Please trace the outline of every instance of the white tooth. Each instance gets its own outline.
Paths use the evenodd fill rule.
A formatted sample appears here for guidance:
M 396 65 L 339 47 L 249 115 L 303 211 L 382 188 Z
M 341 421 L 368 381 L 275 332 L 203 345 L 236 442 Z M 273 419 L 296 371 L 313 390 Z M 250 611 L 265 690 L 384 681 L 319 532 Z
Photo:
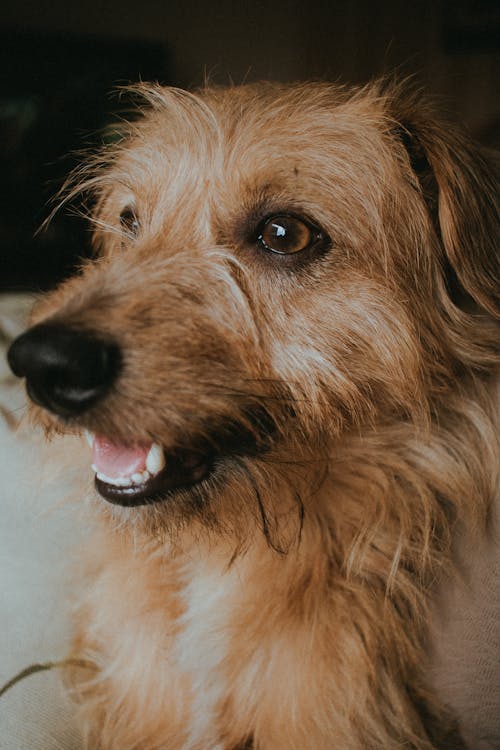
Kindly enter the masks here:
M 130 486 L 132 483 L 131 478 L 127 477 L 109 477 L 101 472 L 97 472 L 97 477 L 102 481 L 109 484 L 116 486 Z
M 106 475 L 101 472 L 97 472 L 97 477 L 101 480 L 107 483 L 111 483 L 112 481 L 112 479 Z
M 131 485 L 130 478 L 126 477 L 119 477 L 115 479 L 111 482 L 117 486 L 127 486 Z
M 142 473 L 133 473 L 131 477 L 132 483 L 138 485 L 143 483 L 143 478 Z
M 165 464 L 165 458 L 163 448 L 158 444 L 152 444 L 146 459 L 146 467 L 150 474 L 153 475 L 157 474 L 164 468 Z
M 85 430 L 84 433 L 86 439 L 90 447 L 94 447 L 93 446 L 94 439 L 92 434 L 87 430 Z
M 91 467 L 93 471 L 97 474 L 99 473 L 96 465 L 94 464 L 92 464 Z

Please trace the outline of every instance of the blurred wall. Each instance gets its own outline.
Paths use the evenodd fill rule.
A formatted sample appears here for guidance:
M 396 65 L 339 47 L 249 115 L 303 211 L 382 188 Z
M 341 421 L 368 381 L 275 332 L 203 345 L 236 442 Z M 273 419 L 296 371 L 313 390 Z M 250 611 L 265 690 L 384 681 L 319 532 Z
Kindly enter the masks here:
M 0 15 L 0 23 L 5 26 L 90 33 L 114 37 L 147 39 L 166 42 L 170 48 L 173 82 L 184 87 L 200 83 L 205 72 L 218 81 L 272 78 L 283 80 L 323 77 L 358 82 L 397 68 L 402 73 L 416 73 L 426 88 L 444 98 L 446 106 L 475 131 L 481 132 L 500 119 L 500 98 L 497 93 L 500 74 L 500 4 L 495 0 L 388 0 L 384 3 L 373 0 L 259 0 L 235 2 L 224 0 L 202 3 L 197 0 L 94 0 L 82 3 L 63 0 L 4 3 Z

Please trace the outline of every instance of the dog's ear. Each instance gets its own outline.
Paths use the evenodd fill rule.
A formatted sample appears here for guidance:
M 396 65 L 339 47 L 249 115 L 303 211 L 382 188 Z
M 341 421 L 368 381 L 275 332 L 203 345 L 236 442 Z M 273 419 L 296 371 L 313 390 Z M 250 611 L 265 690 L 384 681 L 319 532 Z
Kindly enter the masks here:
M 500 162 L 495 162 L 495 154 L 486 155 L 465 136 L 439 123 L 433 115 L 413 102 L 402 106 L 396 116 L 398 134 L 408 153 L 411 166 L 419 182 L 443 250 L 443 262 L 447 285 L 454 302 L 459 306 L 474 303 L 497 318 L 500 313 L 499 284 L 500 278 L 500 260 L 498 250 L 500 227 L 498 178 L 500 174 Z

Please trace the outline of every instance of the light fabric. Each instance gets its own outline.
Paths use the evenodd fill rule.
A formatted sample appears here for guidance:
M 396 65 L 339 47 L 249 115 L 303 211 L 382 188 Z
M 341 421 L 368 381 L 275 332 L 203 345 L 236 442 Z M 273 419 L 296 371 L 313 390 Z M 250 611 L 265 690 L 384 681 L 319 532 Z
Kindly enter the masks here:
M 0 301 L 0 430 L 0 508 L 0 681 L 2 685 L 22 669 L 33 663 L 61 659 L 66 655 L 69 641 L 69 617 L 71 602 L 68 589 L 68 562 L 71 548 L 79 537 L 79 510 L 63 501 L 68 488 L 57 477 L 53 482 L 41 479 L 44 472 L 44 449 L 41 436 L 31 429 L 14 432 L 12 427 L 25 410 L 23 390 L 9 375 L 4 356 L 7 340 L 21 329 L 23 313 L 29 302 L 19 297 L 2 297 Z M 0 750 L 81 750 L 82 744 L 74 719 L 74 708 L 64 693 L 59 673 L 43 672 L 24 679 L 0 698 Z

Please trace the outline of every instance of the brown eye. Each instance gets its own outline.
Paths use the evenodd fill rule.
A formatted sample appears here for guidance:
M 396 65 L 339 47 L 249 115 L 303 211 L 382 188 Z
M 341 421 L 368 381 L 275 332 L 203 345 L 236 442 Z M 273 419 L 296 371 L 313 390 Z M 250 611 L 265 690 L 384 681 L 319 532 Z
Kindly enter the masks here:
M 314 229 L 299 218 L 289 215 L 275 215 L 266 220 L 261 232 L 258 237 L 259 242 L 268 250 L 280 254 L 293 254 L 298 253 L 308 248 L 321 238 L 321 232 Z
M 137 237 L 139 230 L 139 222 L 136 215 L 135 211 L 132 207 L 128 206 L 121 212 L 120 217 L 120 224 L 125 233 L 130 237 L 133 238 Z

